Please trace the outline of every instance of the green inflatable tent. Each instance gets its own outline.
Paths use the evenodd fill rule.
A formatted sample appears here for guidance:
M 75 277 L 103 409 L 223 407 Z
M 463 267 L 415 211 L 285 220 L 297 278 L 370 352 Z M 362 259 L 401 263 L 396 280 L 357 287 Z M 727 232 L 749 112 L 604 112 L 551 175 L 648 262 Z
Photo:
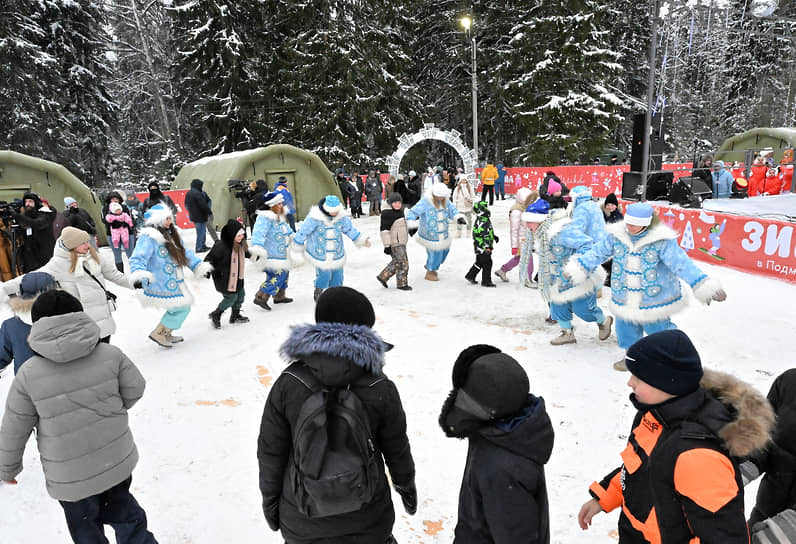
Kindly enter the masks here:
M 106 232 L 101 219 L 101 201 L 96 194 L 63 166 L 50 161 L 7 150 L 0 150 L 0 200 L 10 202 L 16 199 L 21 199 L 24 193 L 30 191 L 37 193 L 40 197 L 48 201 L 51 207 L 61 213 L 64 209 L 64 198 L 69 196 L 75 199 L 80 207 L 88 211 L 97 226 L 98 241 L 101 246 L 107 244 Z
M 284 176 L 288 181 L 288 187 L 293 197 L 298 220 L 302 220 L 313 206 L 324 196 L 332 194 L 341 197 L 340 192 L 332 174 L 317 155 L 286 144 L 278 144 L 250 150 L 235 152 L 200 159 L 184 166 L 178 174 L 170 189 L 177 190 L 189 189 L 193 179 L 201 179 L 204 183 L 203 188 L 211 199 L 215 226 L 220 229 L 231 218 L 244 217 L 241 199 L 234 195 L 251 182 L 260 179 L 266 180 L 270 189 L 274 188 L 279 177 Z
M 770 146 L 773 150 L 773 158 L 777 164 L 782 160 L 785 149 L 792 148 L 796 145 L 796 128 L 790 127 L 782 127 L 780 128 L 755 128 L 727 139 L 716 153 L 714 158 L 730 164 L 734 161 L 745 162 L 747 151 L 757 152 Z

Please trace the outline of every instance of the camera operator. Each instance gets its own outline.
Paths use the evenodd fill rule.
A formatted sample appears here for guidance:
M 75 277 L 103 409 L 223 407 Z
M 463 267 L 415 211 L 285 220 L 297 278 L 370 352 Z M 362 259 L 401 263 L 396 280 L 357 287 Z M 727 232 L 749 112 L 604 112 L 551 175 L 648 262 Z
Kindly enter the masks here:
M 43 204 L 37 193 L 29 192 L 23 195 L 23 206 L 19 213 L 13 213 L 13 219 L 19 226 L 19 235 L 21 242 L 20 253 L 22 272 L 26 273 L 38 269 L 49 261 L 53 254 L 55 242 L 53 228 L 56 212 Z

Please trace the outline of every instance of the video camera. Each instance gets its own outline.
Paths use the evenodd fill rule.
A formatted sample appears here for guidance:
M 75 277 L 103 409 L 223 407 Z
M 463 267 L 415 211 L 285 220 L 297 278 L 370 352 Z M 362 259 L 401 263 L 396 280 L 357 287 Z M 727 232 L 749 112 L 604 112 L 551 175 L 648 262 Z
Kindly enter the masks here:
M 234 192 L 235 198 L 249 198 L 248 194 L 250 191 L 249 185 L 247 181 L 236 179 L 228 179 L 228 189 Z
M 13 227 L 19 226 L 15 222 L 15 217 L 20 211 L 20 205 L 16 203 L 10 203 L 6 201 L 0 201 L 0 218 L 6 226 Z

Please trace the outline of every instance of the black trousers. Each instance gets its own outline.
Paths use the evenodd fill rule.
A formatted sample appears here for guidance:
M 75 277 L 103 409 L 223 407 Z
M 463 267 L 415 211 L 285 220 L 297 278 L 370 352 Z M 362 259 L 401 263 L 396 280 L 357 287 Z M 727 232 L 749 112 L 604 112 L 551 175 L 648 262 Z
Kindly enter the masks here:
M 476 254 L 476 259 L 475 263 L 467 273 L 466 278 L 471 281 L 475 281 L 476 278 L 479 272 L 481 272 L 481 281 L 482 285 L 489 285 L 493 283 L 491 278 L 492 262 L 491 253 L 483 253 L 479 254 Z
M 487 192 L 489 195 L 489 205 L 493 205 L 494 201 L 494 185 L 483 185 L 481 199 L 481 201 L 485 201 Z
M 147 520 L 145 512 L 130 493 L 131 476 L 122 482 L 101 493 L 75 502 L 59 501 L 65 513 L 68 529 L 75 544 L 108 544 L 103 525 L 108 524 L 115 530 L 117 544 L 158 544 L 153 535 L 147 529 Z

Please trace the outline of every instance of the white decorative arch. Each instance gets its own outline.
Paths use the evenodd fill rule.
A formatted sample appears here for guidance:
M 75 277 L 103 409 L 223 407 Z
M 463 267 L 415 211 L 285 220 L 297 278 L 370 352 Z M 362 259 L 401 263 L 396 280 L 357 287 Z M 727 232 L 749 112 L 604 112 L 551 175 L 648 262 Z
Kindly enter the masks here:
M 397 150 L 387 158 L 387 164 L 390 174 L 397 177 L 401 161 L 410 148 L 422 141 L 432 139 L 442 141 L 454 148 L 464 163 L 464 173 L 470 183 L 475 184 L 476 179 L 477 155 L 472 149 L 468 149 L 464 144 L 458 131 L 454 130 L 447 131 L 436 128 L 433 123 L 426 123 L 418 133 L 410 135 L 405 133 L 400 136 Z

